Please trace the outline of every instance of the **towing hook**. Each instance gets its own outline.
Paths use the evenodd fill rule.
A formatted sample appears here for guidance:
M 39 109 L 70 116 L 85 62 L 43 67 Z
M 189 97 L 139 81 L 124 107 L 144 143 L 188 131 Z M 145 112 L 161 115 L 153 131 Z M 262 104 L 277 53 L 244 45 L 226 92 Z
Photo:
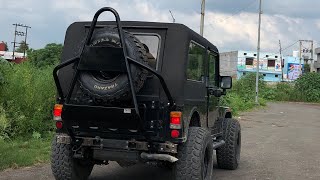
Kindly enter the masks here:
M 75 139 L 75 141 L 73 141 L 72 151 L 76 152 L 80 150 L 82 148 L 83 140 L 81 139 Z
M 74 152 L 78 152 L 81 148 L 83 146 L 79 145 L 81 146 L 75 145 L 72 147 L 72 151 Z

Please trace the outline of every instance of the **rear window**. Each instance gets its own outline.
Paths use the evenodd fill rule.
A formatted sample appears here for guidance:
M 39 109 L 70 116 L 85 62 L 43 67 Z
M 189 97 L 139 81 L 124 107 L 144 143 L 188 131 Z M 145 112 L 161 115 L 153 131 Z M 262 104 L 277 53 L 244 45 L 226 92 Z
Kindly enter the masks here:
M 147 52 L 148 62 L 149 66 L 150 66 L 155 69 L 157 69 L 157 62 L 159 51 L 160 43 L 160 39 L 158 35 L 150 34 L 135 34 L 135 35 L 141 42 L 144 45 Z

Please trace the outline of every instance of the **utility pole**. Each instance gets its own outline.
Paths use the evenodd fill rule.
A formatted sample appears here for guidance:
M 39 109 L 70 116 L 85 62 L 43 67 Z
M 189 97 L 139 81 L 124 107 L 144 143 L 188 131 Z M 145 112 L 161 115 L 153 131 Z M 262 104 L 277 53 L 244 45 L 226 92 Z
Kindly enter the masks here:
M 28 28 L 32 28 L 29 26 L 27 26 L 19 23 L 19 24 L 16 23 L 12 25 L 16 26 L 15 27 L 14 37 L 14 41 L 12 42 L 13 44 L 13 60 L 15 60 L 15 48 L 19 46 L 16 46 L 16 44 L 20 44 L 22 43 L 18 43 L 16 40 L 17 36 L 21 36 L 26 38 L 24 38 L 24 44 L 26 48 L 28 44 L 27 45 L 27 40 Z M 19 27 L 25 28 L 25 32 L 19 31 L 17 30 L 18 28 Z M 24 49 L 24 55 L 23 57 L 25 58 L 26 49 Z
M 300 61 L 299 59 L 300 67 L 300 74 L 302 74 L 302 53 L 310 53 L 310 57 L 309 55 L 307 60 L 307 58 L 304 59 L 306 65 L 310 59 L 310 71 L 312 72 L 314 69 L 313 52 L 314 54 L 313 47 L 313 40 L 299 40 L 300 44 L 299 49 L 299 55 Z M 306 47 L 302 44 L 304 43 L 308 43 L 310 44 Z
M 175 23 L 175 19 L 171 11 L 171 10 L 168 11 L 170 12 L 172 19 L 173 23 Z
M 281 62 L 280 60 L 281 73 L 282 71 L 281 77 L 281 81 L 283 81 L 283 66 L 282 68 L 284 61 L 283 63 L 282 55 L 282 51 L 281 42 L 279 38 L 279 43 L 280 51 L 279 49 L 280 54 L 280 58 Z
M 313 47 L 313 41 L 311 41 L 311 66 L 310 71 L 313 72 L 314 70 L 314 60 L 313 56 L 314 52 Z
M 25 31 L 25 41 L 24 39 L 25 45 L 23 57 L 25 59 L 26 50 L 27 44 L 28 46 L 27 42 L 28 28 L 32 28 L 28 26 L 23 26 L 26 28 Z
M 258 106 L 259 102 L 258 100 L 259 95 L 258 97 L 259 87 L 259 69 L 260 61 L 259 63 L 260 59 L 260 37 L 261 23 L 262 7 L 262 0 L 260 0 L 259 5 L 259 19 L 258 32 L 258 36 L 257 53 L 257 57 L 256 74 L 256 91 L 255 102 Z
M 302 63 L 301 65 L 302 57 L 302 40 L 299 40 L 299 76 L 303 75 L 302 74 Z
M 202 0 L 201 5 L 201 15 L 200 30 L 200 35 L 203 36 L 204 27 L 204 23 L 205 9 L 205 0 Z
M 13 55 L 12 60 L 15 60 L 15 52 L 16 42 L 17 28 L 18 24 L 13 24 L 15 27 L 14 37 L 13 46 Z

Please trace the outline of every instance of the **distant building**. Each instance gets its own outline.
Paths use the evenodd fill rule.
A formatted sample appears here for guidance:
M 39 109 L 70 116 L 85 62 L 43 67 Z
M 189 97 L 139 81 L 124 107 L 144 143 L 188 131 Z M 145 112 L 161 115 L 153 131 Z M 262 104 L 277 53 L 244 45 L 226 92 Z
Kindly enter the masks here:
M 220 59 L 220 74 L 226 76 L 231 76 L 235 78 L 237 77 L 237 69 L 238 55 L 238 51 L 233 51 L 231 52 L 226 52 L 220 53 L 219 57 Z
M 286 56 L 283 58 L 284 62 L 283 73 L 283 81 L 293 81 L 297 79 L 303 72 L 304 74 L 304 65 L 305 61 L 303 60 L 304 59 L 300 60 L 299 56 L 295 54 L 295 52 L 294 51 L 293 56 Z
M 14 54 L 14 58 L 13 56 L 13 52 L 5 51 L 0 51 L 0 57 L 1 57 L 7 60 L 8 61 L 14 62 L 18 64 L 26 60 L 26 58 L 24 58 L 24 55 L 23 53 L 15 52 Z M 26 57 L 27 55 L 27 54 L 25 55 Z
M 244 75 L 251 72 L 256 72 L 257 62 L 257 53 L 253 51 L 234 51 L 228 52 L 220 53 L 220 70 L 222 75 L 227 75 L 235 77 L 238 79 Z M 279 54 L 260 52 L 259 65 L 259 71 L 263 76 L 265 81 L 278 82 L 282 80 L 282 66 L 280 56 Z
M 316 48 L 315 51 L 316 56 L 317 56 L 314 62 L 314 67 L 315 71 L 320 73 L 320 47 L 318 48 Z
M 305 62 L 303 58 L 300 60 L 298 51 L 294 51 L 292 56 L 285 56 L 282 61 L 279 54 L 260 52 L 259 69 L 259 73 L 263 75 L 265 81 L 272 82 L 289 81 L 293 81 L 297 79 L 304 71 L 304 66 Z M 250 72 L 255 73 L 257 65 L 257 56 L 256 52 L 252 51 L 234 51 L 228 52 L 220 53 L 220 70 L 222 75 L 226 75 L 231 76 L 238 79 Z M 320 59 L 320 48 L 317 50 L 316 48 L 317 58 Z M 320 64 L 315 63 L 315 67 L 318 65 L 317 69 L 320 73 Z
M 0 57 L 1 57 L 8 61 L 13 62 L 18 64 L 26 60 L 26 58 L 27 54 L 26 53 L 24 57 L 24 53 L 15 52 L 13 58 L 13 52 L 6 51 L 6 46 L 7 46 L 5 42 L 1 41 L 3 42 L 0 42 Z
M 0 41 L 0 51 L 6 51 L 6 46 L 8 45 L 4 44 L 6 43 L 2 41 L 1 43 Z

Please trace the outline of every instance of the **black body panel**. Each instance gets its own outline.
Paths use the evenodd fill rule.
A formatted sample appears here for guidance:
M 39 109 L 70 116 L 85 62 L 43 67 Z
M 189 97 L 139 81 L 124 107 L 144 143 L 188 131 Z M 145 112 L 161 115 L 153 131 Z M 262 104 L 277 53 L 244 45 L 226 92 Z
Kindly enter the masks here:
M 161 86 L 161 81 L 155 75 L 149 76 L 143 87 L 136 95 L 139 107 L 139 113 L 144 125 L 139 127 L 139 119 L 136 115 L 124 113 L 125 109 L 135 110 L 129 107 L 122 108 L 118 107 L 97 107 L 70 105 L 65 105 L 62 118 L 75 135 L 95 137 L 93 136 L 99 136 L 107 138 L 126 139 L 134 138 L 161 141 L 181 142 L 186 140 L 187 134 L 186 128 L 188 128 L 192 114 L 196 112 L 200 115 L 201 126 L 206 127 L 210 124 L 214 124 L 215 119 L 209 120 L 213 123 L 208 122 L 207 80 L 200 82 L 187 81 L 186 74 L 189 46 L 190 42 L 193 41 L 203 46 L 207 49 L 218 54 L 218 49 L 207 40 L 184 25 L 180 24 L 145 22 L 135 22 L 123 21 L 121 23 L 124 30 L 134 34 L 146 33 L 147 34 L 157 34 L 160 38 L 160 42 L 157 63 L 155 72 L 159 73 L 164 80 L 175 104 L 175 110 L 180 110 L 183 114 L 183 128 L 179 131 L 182 133 L 181 138 L 172 139 L 170 136 L 169 119 L 169 114 L 172 109 L 168 105 L 170 100 Z M 67 30 L 61 59 L 61 63 L 66 62 L 68 59 L 80 56 L 81 50 L 84 45 L 90 26 L 91 22 L 77 22 L 70 25 Z M 74 63 L 58 71 L 58 75 L 63 93 L 67 94 L 74 75 Z M 110 70 L 125 71 L 125 65 L 110 67 L 108 62 L 104 62 L 103 69 Z M 115 27 L 117 23 L 109 21 L 97 22 L 96 28 L 102 28 L 106 26 Z M 79 61 L 82 63 L 78 68 L 82 70 L 90 70 L 94 68 L 86 65 L 86 61 Z M 216 63 L 216 86 L 219 86 L 219 59 Z M 114 52 L 110 57 L 115 56 L 120 57 L 121 53 Z M 95 63 L 101 63 L 105 55 L 100 55 L 100 61 Z M 90 128 L 91 127 L 101 127 L 100 129 Z M 129 130 L 138 130 L 137 132 L 127 131 Z M 115 127 L 115 131 L 109 130 Z

